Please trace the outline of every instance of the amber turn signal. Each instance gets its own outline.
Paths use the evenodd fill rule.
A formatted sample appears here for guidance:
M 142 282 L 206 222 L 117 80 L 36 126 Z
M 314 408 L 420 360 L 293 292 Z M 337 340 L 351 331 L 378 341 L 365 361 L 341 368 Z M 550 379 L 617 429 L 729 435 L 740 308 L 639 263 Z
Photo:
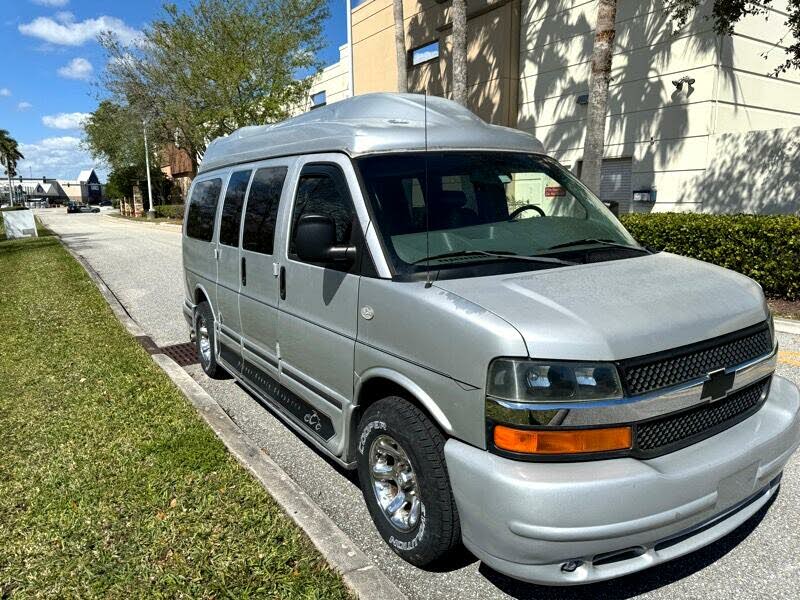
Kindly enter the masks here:
M 589 429 L 559 430 L 522 430 L 500 425 L 494 427 L 494 445 L 499 449 L 518 453 L 551 455 L 558 454 L 572 454 L 613 451 L 618 450 L 630 449 L 632 445 L 632 431 L 630 427 L 620 427 Z

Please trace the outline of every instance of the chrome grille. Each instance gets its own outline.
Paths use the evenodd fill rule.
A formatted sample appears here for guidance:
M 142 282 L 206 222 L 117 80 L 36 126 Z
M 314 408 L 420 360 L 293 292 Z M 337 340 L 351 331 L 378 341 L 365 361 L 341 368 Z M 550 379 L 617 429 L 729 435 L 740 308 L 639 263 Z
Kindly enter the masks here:
M 697 379 L 717 370 L 742 364 L 767 354 L 772 350 L 772 342 L 770 333 L 766 323 L 755 328 L 751 328 L 735 334 L 684 347 L 669 352 L 620 362 L 620 369 L 629 395 L 638 395 Z

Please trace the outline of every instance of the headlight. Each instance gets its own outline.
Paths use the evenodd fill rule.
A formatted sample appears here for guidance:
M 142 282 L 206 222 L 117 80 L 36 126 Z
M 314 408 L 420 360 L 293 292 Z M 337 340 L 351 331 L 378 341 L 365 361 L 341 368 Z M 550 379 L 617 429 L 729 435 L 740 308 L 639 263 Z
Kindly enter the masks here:
M 487 396 L 517 402 L 573 402 L 618 399 L 624 395 L 615 365 L 607 363 L 589 363 L 550 361 L 534 361 L 522 359 L 501 358 L 492 362 L 489 369 L 487 385 Z

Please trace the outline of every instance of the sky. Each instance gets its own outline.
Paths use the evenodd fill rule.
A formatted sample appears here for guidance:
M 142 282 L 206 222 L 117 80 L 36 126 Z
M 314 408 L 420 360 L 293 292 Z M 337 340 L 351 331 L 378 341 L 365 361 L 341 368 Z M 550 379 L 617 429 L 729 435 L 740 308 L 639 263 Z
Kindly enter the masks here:
M 102 91 L 97 83 L 106 61 L 96 38 L 98 32 L 110 30 L 124 42 L 135 39 L 144 26 L 160 14 L 163 0 L 0 0 L 0 129 L 7 129 L 18 142 L 25 160 L 18 162 L 17 173 L 23 176 L 75 179 L 81 170 L 95 167 L 101 180 L 105 180 L 106 168 L 81 148 L 82 120 L 95 109 Z M 324 32 L 326 46 L 319 56 L 325 65 L 338 61 L 338 46 L 346 42 L 346 17 L 345 0 L 328 0 L 330 13 Z M 190 0 L 172 0 L 179 6 L 188 6 Z

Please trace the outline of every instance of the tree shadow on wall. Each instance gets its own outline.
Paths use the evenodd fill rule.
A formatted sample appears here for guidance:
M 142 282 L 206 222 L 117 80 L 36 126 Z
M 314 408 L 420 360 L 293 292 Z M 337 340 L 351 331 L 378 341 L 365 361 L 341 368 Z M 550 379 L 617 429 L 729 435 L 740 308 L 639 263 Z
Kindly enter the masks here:
M 635 162 L 633 187 L 650 188 L 655 184 L 655 174 L 682 152 L 687 136 L 706 134 L 706 120 L 696 119 L 690 131 L 689 106 L 712 98 L 715 74 L 713 67 L 718 40 L 705 16 L 709 9 L 698 10 L 686 26 L 676 32 L 661 0 L 621 0 L 619 4 L 606 133 L 606 154 L 613 157 L 632 156 Z M 579 96 L 589 93 L 590 64 L 594 40 L 593 22 L 567 0 L 543 4 L 527 0 L 523 6 L 523 22 L 529 22 L 521 63 L 521 82 L 519 127 L 539 137 L 548 151 L 567 162 L 579 155 L 585 139 L 586 107 L 577 103 Z M 671 82 L 687 74 L 696 80 L 694 86 L 685 85 L 678 91 Z M 708 56 L 707 60 L 698 60 L 697 56 Z M 731 53 L 730 44 L 723 52 Z
M 680 202 L 702 202 L 702 212 L 723 213 L 739 212 L 769 214 L 800 214 L 800 128 L 721 134 L 711 137 L 708 170 L 683 184 Z

